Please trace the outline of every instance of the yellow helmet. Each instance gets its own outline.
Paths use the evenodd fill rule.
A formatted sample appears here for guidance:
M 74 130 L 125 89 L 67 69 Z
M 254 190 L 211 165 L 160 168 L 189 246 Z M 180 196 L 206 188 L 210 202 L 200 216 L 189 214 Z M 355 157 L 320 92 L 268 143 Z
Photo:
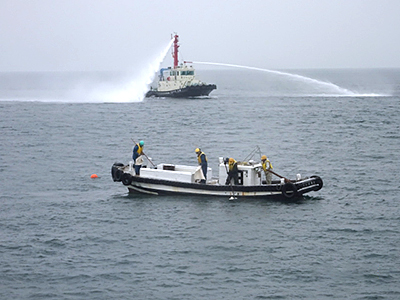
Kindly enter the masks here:
M 229 158 L 229 163 L 233 163 L 235 160 L 233 158 Z
M 267 159 L 266 155 L 262 155 L 261 158 L 261 160 L 266 160 Z
M 201 152 L 199 148 L 196 148 L 195 151 L 196 153 Z

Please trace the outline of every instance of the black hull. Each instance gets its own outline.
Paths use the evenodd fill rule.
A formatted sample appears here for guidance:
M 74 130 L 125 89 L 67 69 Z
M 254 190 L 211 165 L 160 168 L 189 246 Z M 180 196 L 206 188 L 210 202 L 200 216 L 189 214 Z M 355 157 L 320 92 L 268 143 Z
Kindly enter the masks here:
M 288 183 L 281 185 L 280 183 L 268 185 L 255 186 L 227 185 L 213 185 L 194 183 L 186 183 L 144 178 L 133 176 L 131 182 L 127 186 L 130 192 L 139 192 L 135 187 L 139 187 L 141 192 L 148 192 L 161 195 L 180 195 L 192 195 L 215 196 L 230 196 L 250 198 L 260 198 L 291 199 L 293 200 L 301 198 L 305 194 L 310 192 L 319 190 L 322 186 L 322 180 L 318 177 L 313 177 L 309 179 L 298 182 Z M 164 189 L 160 186 L 164 186 L 175 187 L 172 189 Z M 264 194 L 265 192 L 270 193 L 268 196 Z
M 122 170 L 120 165 L 113 165 L 111 172 L 114 181 L 121 182 L 128 188 L 129 192 L 137 192 L 146 194 L 161 195 L 169 195 L 173 194 L 178 195 L 224 196 L 222 197 L 230 196 L 245 198 L 283 199 L 290 200 L 301 199 L 303 195 L 312 191 L 317 191 L 321 189 L 323 185 L 322 179 L 317 176 L 313 176 L 297 181 L 290 182 L 283 184 L 278 181 L 268 185 L 247 186 L 239 185 L 227 185 L 191 183 L 180 182 L 149 178 L 138 176 L 132 176 Z
M 160 97 L 181 98 L 190 98 L 195 97 L 208 96 L 213 90 L 217 88 L 215 84 L 209 84 L 205 85 L 189 86 L 182 89 L 167 91 L 165 91 L 151 90 L 146 93 L 146 97 Z

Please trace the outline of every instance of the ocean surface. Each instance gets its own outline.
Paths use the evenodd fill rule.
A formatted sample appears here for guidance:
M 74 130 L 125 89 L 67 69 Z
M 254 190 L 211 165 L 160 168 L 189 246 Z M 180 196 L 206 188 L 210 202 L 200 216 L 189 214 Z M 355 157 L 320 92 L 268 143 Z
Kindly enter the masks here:
M 198 71 L 201 79 L 217 84 L 218 88 L 206 99 L 140 99 L 140 88 L 128 89 L 129 74 L 110 73 L 0 73 L 0 299 L 319 299 L 400 299 L 400 69 L 324 70 L 293 70 L 277 73 L 262 70 L 205 68 Z M 206 154 L 216 177 L 219 156 L 243 159 L 258 146 L 270 159 L 277 173 L 287 177 L 319 175 L 324 181 L 324 187 L 296 202 L 244 199 L 231 201 L 227 198 L 129 195 L 125 186 L 112 181 L 110 171 L 112 163 L 131 161 L 132 140 L 145 140 L 145 152 L 155 163 L 196 164 L 195 148 L 200 147 Z M 97 174 L 99 178 L 91 179 L 91 174 Z

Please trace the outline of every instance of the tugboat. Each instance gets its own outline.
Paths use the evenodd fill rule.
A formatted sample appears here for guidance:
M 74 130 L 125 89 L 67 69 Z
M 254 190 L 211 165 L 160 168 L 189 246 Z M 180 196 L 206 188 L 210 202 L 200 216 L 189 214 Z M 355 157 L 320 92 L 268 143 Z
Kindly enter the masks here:
M 146 97 L 161 97 L 184 98 L 188 98 L 204 96 L 208 96 L 213 90 L 217 88 L 215 84 L 208 84 L 203 82 L 196 78 L 195 73 L 195 69 L 191 66 L 186 65 L 191 62 L 184 61 L 183 64 L 179 65 L 178 56 L 178 50 L 179 46 L 178 41 L 179 36 L 176 33 L 174 36 L 172 53 L 173 61 L 173 68 L 161 68 L 158 78 L 158 88 L 152 88 L 146 93 Z

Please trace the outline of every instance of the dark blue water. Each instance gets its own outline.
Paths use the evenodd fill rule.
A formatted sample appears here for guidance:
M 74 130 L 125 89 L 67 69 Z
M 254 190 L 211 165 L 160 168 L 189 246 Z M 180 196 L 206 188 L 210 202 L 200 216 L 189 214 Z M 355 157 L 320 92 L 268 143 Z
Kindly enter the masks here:
M 400 160 L 400 70 L 300 70 L 293 73 L 336 84 L 338 88 L 276 75 L 246 70 L 202 70 L 201 78 L 219 85 L 210 98 L 193 100 L 181 99 L 146 99 L 142 102 L 126 103 L 104 103 L 104 98 L 89 97 L 97 87 L 119 83 L 116 74 L 60 73 L 32 73 L 0 74 L 0 202 L 0 299 L 400 299 L 400 293 Z M 236 200 L 208 197 L 172 197 L 129 195 L 124 185 L 111 181 L 110 168 L 115 161 L 128 162 L 131 155 L 132 139 L 145 141 L 145 152 L 157 163 L 196 164 L 194 149 L 199 146 L 205 151 L 216 176 L 218 156 L 230 156 L 239 160 L 244 158 L 258 145 L 270 159 L 276 172 L 286 177 L 318 175 L 324 179 L 324 188 L 295 203 L 254 200 Z M 95 172 L 100 178 L 90 179 Z

